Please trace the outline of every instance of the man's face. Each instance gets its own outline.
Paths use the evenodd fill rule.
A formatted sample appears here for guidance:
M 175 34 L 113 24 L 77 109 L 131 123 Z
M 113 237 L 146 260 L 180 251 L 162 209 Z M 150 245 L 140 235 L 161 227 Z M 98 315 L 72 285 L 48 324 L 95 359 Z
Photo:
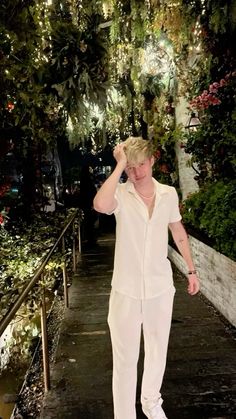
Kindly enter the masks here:
M 152 157 L 144 160 L 137 164 L 134 164 L 128 163 L 125 171 L 127 175 L 131 182 L 138 185 L 138 184 L 142 184 L 144 183 L 152 177 L 152 167 L 154 162 L 154 158 Z

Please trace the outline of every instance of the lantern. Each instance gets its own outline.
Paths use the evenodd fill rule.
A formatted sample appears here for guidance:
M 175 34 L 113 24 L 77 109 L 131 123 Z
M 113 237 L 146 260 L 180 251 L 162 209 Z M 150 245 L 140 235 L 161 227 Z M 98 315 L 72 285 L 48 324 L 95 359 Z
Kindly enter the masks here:
M 187 129 L 191 131 L 195 131 L 201 124 L 201 121 L 200 120 L 196 114 L 197 113 L 192 112 L 190 116 L 189 120 L 186 126 L 184 127 Z

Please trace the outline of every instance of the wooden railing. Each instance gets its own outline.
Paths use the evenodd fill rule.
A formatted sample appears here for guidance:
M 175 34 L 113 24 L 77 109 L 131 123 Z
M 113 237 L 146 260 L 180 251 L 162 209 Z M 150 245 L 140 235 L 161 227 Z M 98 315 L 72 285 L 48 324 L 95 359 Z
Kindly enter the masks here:
M 28 295 L 41 279 L 44 273 L 45 268 L 52 256 L 55 250 L 61 245 L 62 252 L 64 255 L 66 250 L 65 245 L 65 237 L 71 227 L 73 228 L 73 235 L 72 233 L 73 241 L 72 251 L 73 261 L 73 271 L 76 272 L 77 253 L 81 253 L 81 244 L 80 225 L 81 213 L 77 210 L 75 210 L 68 220 L 59 237 L 44 258 L 41 264 L 33 276 L 25 286 L 12 306 L 0 322 L 0 337 L 14 318 L 17 312 L 24 302 L 25 302 Z M 42 291 L 42 297 L 40 306 L 41 318 L 42 349 L 43 355 L 44 385 L 46 393 L 50 388 L 50 372 L 48 346 L 47 325 L 47 319 L 45 299 L 45 287 Z M 64 294 L 65 307 L 69 307 L 67 277 L 66 264 L 64 260 L 62 267 Z

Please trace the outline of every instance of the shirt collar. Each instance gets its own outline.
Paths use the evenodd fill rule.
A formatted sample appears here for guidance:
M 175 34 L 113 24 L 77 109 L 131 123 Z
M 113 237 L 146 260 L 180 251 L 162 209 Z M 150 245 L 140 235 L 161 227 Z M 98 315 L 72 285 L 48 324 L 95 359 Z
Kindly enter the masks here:
M 156 196 L 162 197 L 161 196 L 167 193 L 166 186 L 166 185 L 160 183 L 154 178 L 152 178 L 153 182 L 154 182 L 154 186 L 156 190 Z M 135 189 L 134 184 L 128 179 L 125 184 L 126 186 L 127 191 L 134 194 L 138 194 L 137 193 Z

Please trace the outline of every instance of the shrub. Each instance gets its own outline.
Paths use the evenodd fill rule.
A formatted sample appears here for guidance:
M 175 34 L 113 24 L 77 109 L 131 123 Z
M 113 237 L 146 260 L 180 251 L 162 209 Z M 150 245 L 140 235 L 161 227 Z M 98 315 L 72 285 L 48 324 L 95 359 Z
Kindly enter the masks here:
M 235 227 L 236 213 L 236 181 L 233 181 L 226 183 L 222 180 L 205 186 L 200 191 L 193 194 L 183 203 L 183 219 L 186 226 L 195 229 L 211 239 L 213 247 L 218 251 L 235 260 L 236 260 L 236 231 Z
M 0 227 L 0 241 L 1 245 L 0 264 L 0 320 L 8 311 L 25 285 L 34 274 L 41 263 L 46 254 L 53 245 L 58 237 L 67 220 L 67 213 L 40 213 L 34 217 L 31 225 L 23 224 L 7 226 L 9 228 Z M 28 358 L 33 340 L 40 334 L 39 319 L 39 309 L 41 300 L 42 290 L 45 287 L 47 291 L 47 300 L 52 301 L 54 297 L 54 290 L 58 288 L 62 281 L 62 264 L 65 262 L 70 268 L 71 252 L 71 239 L 72 231 L 70 230 L 66 238 L 66 252 L 63 256 L 59 245 L 53 254 L 45 269 L 43 277 L 38 282 L 28 296 L 25 302 L 21 307 L 12 323 L 13 328 L 12 337 L 1 350 L 2 356 L 6 350 L 17 363 L 19 360 L 18 355 L 22 361 Z M 0 369 L 6 365 L 0 362 Z

